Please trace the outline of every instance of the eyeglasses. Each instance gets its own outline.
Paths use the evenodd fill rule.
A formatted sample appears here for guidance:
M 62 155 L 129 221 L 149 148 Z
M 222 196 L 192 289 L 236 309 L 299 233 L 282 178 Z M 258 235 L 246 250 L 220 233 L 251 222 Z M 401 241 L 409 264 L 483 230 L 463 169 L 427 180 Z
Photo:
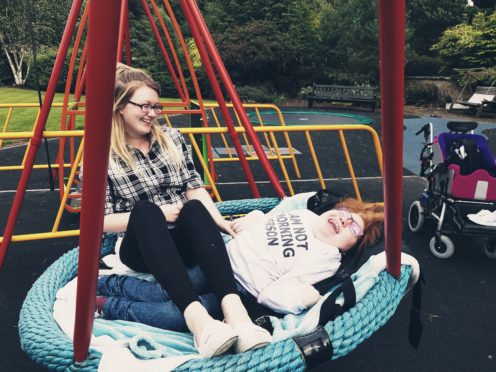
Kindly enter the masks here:
M 160 114 L 163 111 L 164 107 L 160 104 L 151 105 L 149 104 L 140 104 L 130 101 L 127 102 L 129 103 L 140 108 L 144 113 L 149 113 L 152 109 L 156 114 Z
M 358 237 L 363 235 L 364 234 L 363 230 L 358 223 L 353 217 L 352 213 L 346 208 L 342 207 L 338 209 L 338 211 L 341 217 L 345 220 L 350 222 L 348 226 L 353 236 Z

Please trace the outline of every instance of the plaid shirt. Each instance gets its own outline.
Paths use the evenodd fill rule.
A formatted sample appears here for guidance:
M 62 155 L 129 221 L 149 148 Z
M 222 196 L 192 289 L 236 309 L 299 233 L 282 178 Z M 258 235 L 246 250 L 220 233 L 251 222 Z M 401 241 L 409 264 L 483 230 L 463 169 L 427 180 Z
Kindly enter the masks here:
M 138 200 L 147 200 L 157 205 L 170 204 L 182 204 L 187 201 L 185 193 L 188 189 L 203 187 L 203 182 L 195 169 L 183 137 L 177 129 L 165 128 L 166 135 L 170 136 L 180 152 L 184 154 L 184 162 L 180 168 L 175 165 L 167 152 L 162 152 L 157 141 L 153 143 L 147 156 L 137 149 L 130 148 L 137 165 L 134 171 L 113 154 L 115 160 L 122 168 L 116 171 L 109 166 L 108 173 L 108 181 L 111 185 L 107 185 L 106 194 L 105 215 L 113 213 L 129 212 Z

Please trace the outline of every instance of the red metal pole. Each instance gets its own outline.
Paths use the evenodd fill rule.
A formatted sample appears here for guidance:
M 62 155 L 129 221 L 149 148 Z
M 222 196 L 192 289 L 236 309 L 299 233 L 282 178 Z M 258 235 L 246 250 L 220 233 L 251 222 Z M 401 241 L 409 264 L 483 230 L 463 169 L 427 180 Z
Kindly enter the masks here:
M 382 129 L 384 181 L 385 225 L 385 248 L 387 256 L 387 269 L 390 274 L 396 277 L 400 276 L 402 234 L 402 190 L 403 154 L 404 61 L 405 27 L 405 0 L 379 0 L 378 6 L 379 14 L 380 73 Z
M 148 19 L 155 37 L 168 68 L 172 78 L 175 86 L 182 101 L 186 101 L 186 95 L 179 83 L 176 73 L 163 42 L 161 36 L 152 14 L 149 8 L 146 0 L 141 0 L 142 6 Z
M 88 24 L 88 52 L 86 70 L 87 79 L 86 84 L 85 141 L 83 192 L 80 226 L 80 243 L 76 305 L 76 313 L 74 335 L 74 357 L 77 362 L 81 362 L 86 358 L 92 332 L 96 293 L 98 269 L 98 264 L 103 226 L 103 216 L 109 152 L 114 88 L 115 80 L 115 63 L 117 55 L 117 46 L 119 26 L 119 16 L 120 0 L 109 0 L 103 1 L 91 0 Z
M 130 36 L 129 17 L 127 20 L 126 28 L 125 32 L 126 32 L 125 36 L 126 44 L 126 64 L 129 66 L 131 66 L 132 62 L 131 47 L 130 42 Z
M 198 28 L 206 47 L 217 70 L 219 77 L 223 84 L 230 98 L 243 126 L 268 177 L 272 185 L 279 197 L 284 197 L 285 194 L 275 173 L 263 150 L 257 137 L 252 127 L 249 119 L 222 60 L 211 35 L 204 21 L 198 6 L 194 0 L 181 0 L 181 5 L 184 1 L 188 5 L 193 19 Z
M 28 183 L 37 152 L 42 141 L 43 133 L 53 100 L 57 84 L 67 53 L 83 0 L 74 0 L 69 14 L 68 19 L 54 65 L 42 106 L 40 110 L 40 114 L 34 130 L 34 134 L 30 142 L 30 147 L 26 157 L 25 166 L 22 172 L 15 196 L 4 231 L 3 240 L 0 246 L 0 269 L 3 267 L 5 259 L 22 203 L 25 195 L 27 183 Z
M 241 165 L 254 198 L 259 198 L 260 194 L 255 182 L 253 175 L 245 156 L 237 134 L 235 130 L 233 122 L 222 93 L 214 71 L 196 24 L 192 18 L 191 12 L 187 5 L 181 0 L 181 6 L 185 15 L 186 20 L 190 26 L 190 29 L 197 47 L 204 67 L 210 82 L 224 120 L 228 129 L 228 132 L 240 160 Z
M 128 25 L 128 0 L 122 0 L 120 12 L 120 17 L 119 15 L 120 20 L 119 33 L 117 49 L 117 62 L 122 62 L 122 58 L 124 42 Z

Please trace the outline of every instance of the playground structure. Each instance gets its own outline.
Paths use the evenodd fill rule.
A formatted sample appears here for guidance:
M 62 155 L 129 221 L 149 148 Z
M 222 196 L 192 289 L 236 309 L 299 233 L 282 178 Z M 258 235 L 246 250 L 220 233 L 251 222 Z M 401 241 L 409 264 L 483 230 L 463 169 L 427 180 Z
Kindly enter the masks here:
M 128 26 L 126 22 L 127 0 L 104 3 L 90 1 L 83 12 L 75 43 L 81 41 L 88 14 L 93 14 L 89 19 L 87 40 L 81 51 L 73 99 L 71 103 L 67 91 L 62 106 L 61 130 L 49 132 L 44 129 L 51 108 L 56 85 L 83 2 L 76 0 L 73 4 L 68 22 L 43 104 L 33 133 L 2 134 L 1 138 L 31 138 L 29 148 L 21 165 L 22 173 L 14 203 L 2 238 L 0 250 L 0 266 L 2 265 L 10 242 L 15 242 L 13 231 L 41 138 L 60 138 L 60 150 L 56 162 L 59 172 L 58 179 L 62 196 L 61 209 L 65 209 L 72 184 L 82 157 L 83 145 L 87 150 L 84 156 L 85 167 L 84 190 L 89 190 L 82 200 L 79 277 L 84 284 L 78 287 L 74 357 L 77 362 L 83 362 L 87 355 L 93 314 L 95 279 L 99 253 L 94 247 L 98 246 L 101 234 L 102 215 L 89 212 L 103 205 L 106 165 L 104 160 L 108 151 L 110 114 L 115 66 L 115 61 L 123 59 L 117 51 L 126 50 L 126 63 L 131 63 Z M 183 133 L 188 136 L 196 154 L 204 155 L 195 139 L 194 134 L 205 134 L 206 148 L 210 149 L 211 134 L 229 135 L 237 155 L 229 154 L 230 158 L 240 162 L 254 198 L 261 197 L 247 162 L 248 158 L 259 159 L 277 196 L 282 197 L 286 194 L 280 184 L 265 152 L 255 134 L 262 132 L 269 146 L 269 157 L 273 151 L 279 164 L 284 164 L 284 159 L 278 150 L 279 146 L 274 133 L 303 131 L 312 149 L 311 130 L 337 131 L 347 160 L 351 164 L 344 137 L 343 130 L 371 130 L 364 126 L 318 127 L 261 127 L 254 130 L 219 56 L 194 1 L 183 0 L 180 4 L 191 30 L 218 103 L 226 128 L 182 129 Z M 386 77 L 382 75 L 383 143 L 388 160 L 384 166 L 386 223 L 386 250 L 388 254 L 388 270 L 395 278 L 400 276 L 399 250 L 401 246 L 401 220 L 391 217 L 401 213 L 401 180 L 402 160 L 401 155 L 402 85 L 403 81 L 402 70 L 404 4 L 392 4 L 384 0 L 380 5 L 381 33 L 381 67 L 392 73 Z M 204 124 L 208 123 L 206 106 L 201 99 L 201 93 L 194 87 L 199 108 L 191 108 L 192 101 L 183 84 L 182 70 L 175 66 L 177 57 L 168 55 L 161 37 L 157 36 L 159 29 L 150 22 L 172 77 L 181 101 L 177 103 L 165 103 L 164 118 L 168 122 L 168 115 L 186 114 L 200 117 Z M 198 156 L 215 197 L 220 202 L 220 194 L 215 191 L 215 176 L 213 155 L 207 151 L 208 165 L 203 156 Z M 235 128 L 230 112 L 214 73 L 214 67 L 231 99 L 236 118 L 243 128 Z M 85 115 L 84 139 L 77 150 L 73 138 L 83 136 L 83 132 L 75 130 L 77 117 Z M 245 155 L 237 134 L 245 134 L 254 154 Z M 179 36 L 180 31 L 169 3 L 165 0 L 164 5 Z M 30 236 L 30 238 L 58 237 L 76 235 L 77 231 L 58 234 L 53 230 L 51 235 Z M 151 1 L 151 6 L 169 44 L 168 38 L 155 3 Z M 70 161 L 66 164 L 63 154 L 69 142 Z M 61 168 L 70 169 L 67 182 Z M 323 176 L 319 175 L 319 186 L 325 186 Z M 77 53 L 72 53 L 71 65 L 75 64 Z M 374 145 L 378 149 L 378 138 L 372 134 Z M 284 134 L 285 142 L 290 150 L 292 144 Z M 377 159 L 381 168 L 382 158 L 378 150 Z M 150 9 L 146 1 L 141 1 L 145 10 Z M 291 159 L 296 172 L 294 157 L 289 149 Z M 187 49 L 182 45 L 187 62 Z M 290 183 L 285 180 L 291 195 Z M 354 178 L 352 166 L 349 173 Z M 390 45 L 390 49 L 385 49 L 384 44 Z M 74 65 L 70 73 L 76 73 Z M 395 35 L 392 41 L 387 38 Z M 319 169 L 318 162 L 313 163 Z
M 484 68 L 473 68 L 469 69 L 454 69 L 463 79 L 465 83 L 457 98 L 448 106 L 450 110 L 460 109 L 468 111 L 471 114 L 477 117 L 485 113 L 495 113 L 496 104 L 495 100 L 496 94 L 496 87 L 494 86 L 496 82 L 496 76 L 495 72 Z M 474 91 L 472 87 L 477 78 L 493 79 L 489 86 L 477 86 Z

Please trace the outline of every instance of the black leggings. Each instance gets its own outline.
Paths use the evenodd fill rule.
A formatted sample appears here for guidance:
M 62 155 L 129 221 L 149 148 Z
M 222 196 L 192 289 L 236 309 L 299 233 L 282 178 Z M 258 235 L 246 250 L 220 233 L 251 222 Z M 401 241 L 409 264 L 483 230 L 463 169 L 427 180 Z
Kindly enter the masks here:
M 218 228 L 210 214 L 201 202 L 197 200 L 191 200 L 184 204 L 177 219 L 175 228 L 169 230 L 163 213 L 157 205 L 147 201 L 140 201 L 136 203 L 131 212 L 126 232 L 120 250 L 120 260 L 135 271 L 151 273 L 169 295 L 172 300 L 182 312 L 192 301 L 199 301 L 198 295 L 188 276 L 186 268 L 199 265 L 210 287 L 220 302 L 226 294 L 237 294 L 234 277 L 224 242 Z

